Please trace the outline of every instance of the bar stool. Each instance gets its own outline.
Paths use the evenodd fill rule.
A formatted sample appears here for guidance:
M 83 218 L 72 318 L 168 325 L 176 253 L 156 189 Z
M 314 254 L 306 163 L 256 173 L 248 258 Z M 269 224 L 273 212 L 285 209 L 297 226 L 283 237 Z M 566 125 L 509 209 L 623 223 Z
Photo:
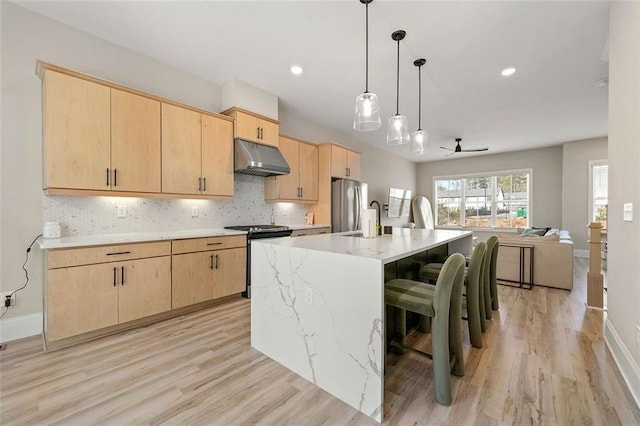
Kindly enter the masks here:
M 461 254 L 455 253 L 445 261 L 435 286 L 416 281 L 399 279 L 389 281 L 385 286 L 385 303 L 400 310 L 402 318 L 406 318 L 406 310 L 432 318 L 432 355 L 405 345 L 406 333 L 406 322 L 401 320 L 401 342 L 392 340 L 391 345 L 403 349 L 409 350 L 433 360 L 433 367 L 436 402 L 448 406 L 452 403 L 450 376 L 451 372 L 457 376 L 464 376 L 464 364 L 460 326 L 462 289 L 464 278 L 464 271 L 465 259 Z
M 483 289 L 484 290 L 481 295 L 481 313 L 482 317 L 491 320 L 492 318 L 492 309 L 495 305 L 495 310 L 499 309 L 498 308 L 496 277 L 497 275 L 496 269 L 497 265 L 498 245 L 498 238 L 495 236 L 491 236 L 487 241 L 487 249 L 485 259 L 485 273 Z M 485 324 L 482 329 L 484 332 L 487 326 Z
M 478 348 L 483 347 L 482 338 L 481 311 L 484 316 L 484 309 L 481 310 L 480 301 L 480 292 L 484 291 L 483 286 L 485 283 L 484 273 L 486 250 L 486 242 L 478 242 L 475 246 L 472 254 L 469 260 L 469 266 L 465 271 L 465 278 L 464 282 L 466 289 L 466 295 L 463 295 L 462 302 L 462 307 L 466 310 L 467 314 L 466 319 L 468 322 L 470 341 L 472 346 Z M 436 281 L 441 269 L 441 264 L 435 264 L 428 264 L 421 270 L 421 278 L 430 281 Z M 484 297 L 481 302 L 484 303 Z

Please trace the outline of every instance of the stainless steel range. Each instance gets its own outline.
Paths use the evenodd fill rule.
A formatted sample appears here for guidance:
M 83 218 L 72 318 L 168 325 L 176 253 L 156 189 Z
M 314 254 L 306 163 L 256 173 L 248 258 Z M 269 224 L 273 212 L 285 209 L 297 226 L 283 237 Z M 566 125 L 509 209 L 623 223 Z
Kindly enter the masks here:
M 292 234 L 292 229 L 287 226 L 277 225 L 247 225 L 245 226 L 227 226 L 226 229 L 238 230 L 247 232 L 247 254 L 246 277 L 247 277 L 246 290 L 242 294 L 244 297 L 251 298 L 251 241 L 257 239 L 287 237 Z

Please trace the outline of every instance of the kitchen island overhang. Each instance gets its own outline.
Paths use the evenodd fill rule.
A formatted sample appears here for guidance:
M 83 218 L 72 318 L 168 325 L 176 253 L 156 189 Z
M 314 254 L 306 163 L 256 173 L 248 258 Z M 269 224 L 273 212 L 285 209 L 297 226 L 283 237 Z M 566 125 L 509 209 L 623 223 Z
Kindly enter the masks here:
M 472 233 L 468 231 L 440 230 L 424 230 L 397 228 L 390 234 L 371 239 L 347 236 L 343 234 L 329 234 L 298 238 L 288 238 L 260 240 L 252 246 L 253 297 L 251 301 L 251 344 L 256 349 L 355 408 L 378 421 L 383 419 L 384 373 L 384 265 L 445 244 L 449 247 L 448 251 L 469 254 L 472 248 Z

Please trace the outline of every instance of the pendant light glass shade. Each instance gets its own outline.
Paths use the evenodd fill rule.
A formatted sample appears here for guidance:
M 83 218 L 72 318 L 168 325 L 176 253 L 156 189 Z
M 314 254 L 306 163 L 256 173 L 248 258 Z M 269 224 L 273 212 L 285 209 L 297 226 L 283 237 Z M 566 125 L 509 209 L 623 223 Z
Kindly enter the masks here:
M 399 114 L 389 117 L 387 139 L 387 144 L 392 145 L 399 145 L 408 143 L 410 140 L 410 134 L 409 136 L 407 117 Z
M 392 39 L 397 42 L 397 75 L 396 86 L 397 84 L 396 114 L 390 118 L 388 123 L 387 142 L 388 145 L 399 145 L 409 143 L 410 139 L 407 117 L 399 113 L 399 59 L 400 41 L 404 39 L 407 33 L 401 29 L 392 33 Z
M 355 130 L 364 131 L 371 131 L 380 128 L 381 124 L 380 111 L 377 94 L 366 92 L 357 96 L 355 106 L 355 116 L 353 126 Z
M 360 0 L 366 7 L 366 45 L 365 54 L 366 58 L 365 79 L 365 92 L 357 96 L 355 104 L 355 112 L 353 126 L 355 130 L 362 131 L 371 131 L 380 128 L 381 124 L 380 111 L 378 99 L 377 95 L 368 91 L 368 5 L 374 0 Z
M 420 155 L 424 154 L 425 150 L 428 146 L 428 132 L 424 131 L 420 129 L 416 131 L 411 134 L 411 152 Z

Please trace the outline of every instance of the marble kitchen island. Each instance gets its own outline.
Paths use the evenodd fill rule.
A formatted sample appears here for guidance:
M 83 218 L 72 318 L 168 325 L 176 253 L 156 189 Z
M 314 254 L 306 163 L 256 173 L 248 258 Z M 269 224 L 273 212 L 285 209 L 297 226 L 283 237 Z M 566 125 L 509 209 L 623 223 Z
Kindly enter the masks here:
M 468 231 L 411 229 L 397 228 L 390 234 L 370 239 L 345 235 L 351 233 L 318 235 L 306 237 L 258 240 L 252 244 L 251 263 L 252 284 L 251 315 L 251 344 L 256 349 L 350 405 L 378 421 L 383 419 L 384 373 L 384 265 L 447 244 L 449 252 L 471 253 L 472 247 L 472 233 Z

